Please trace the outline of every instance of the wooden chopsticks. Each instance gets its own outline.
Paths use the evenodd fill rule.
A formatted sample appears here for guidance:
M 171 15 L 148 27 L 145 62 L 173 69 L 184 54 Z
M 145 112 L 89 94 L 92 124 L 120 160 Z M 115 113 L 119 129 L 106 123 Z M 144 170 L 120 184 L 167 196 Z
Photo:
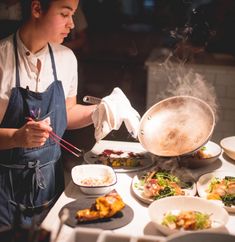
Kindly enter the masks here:
M 72 154 L 77 157 L 83 156 L 84 152 L 84 151 L 79 149 L 75 146 L 70 143 L 62 138 L 52 131 L 50 132 L 49 133 L 49 137 L 56 143 L 66 150 Z M 30 117 L 26 117 L 26 120 L 31 121 L 37 121 Z
M 49 134 L 50 138 L 56 143 L 58 144 L 63 148 L 69 152 L 77 157 L 79 157 L 83 155 L 83 151 L 79 149 L 78 148 L 67 141 L 63 139 L 56 134 L 52 131 Z M 71 149 L 73 149 L 79 153 L 77 153 L 75 152 Z

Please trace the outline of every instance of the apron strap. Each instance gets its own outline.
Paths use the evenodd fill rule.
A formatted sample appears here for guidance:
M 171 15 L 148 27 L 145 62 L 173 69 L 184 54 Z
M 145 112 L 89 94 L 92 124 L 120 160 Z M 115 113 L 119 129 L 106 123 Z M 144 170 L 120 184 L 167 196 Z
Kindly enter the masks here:
M 52 49 L 50 45 L 51 44 L 48 44 L 49 50 L 50 55 L 51 59 L 52 66 L 54 78 L 55 81 L 58 81 L 56 69 L 55 61 Z
M 19 67 L 19 61 L 17 49 L 17 47 L 16 32 L 13 37 L 14 49 L 15 55 L 16 71 L 16 87 L 20 87 L 20 79 L 18 65 Z M 58 80 L 57 75 L 55 61 L 52 49 L 49 43 L 48 42 L 49 51 L 51 59 L 52 68 L 53 70 L 54 81 L 57 81 Z
M 20 87 L 20 81 L 19 72 L 18 65 L 19 67 L 19 62 L 17 48 L 16 34 L 15 33 L 13 37 L 14 49 L 15 55 L 16 71 L 16 87 Z
M 58 195 L 52 198 L 52 199 L 40 206 L 30 207 L 32 206 L 25 206 L 24 204 L 18 203 L 12 200 L 9 200 L 10 205 L 14 206 L 18 211 L 21 215 L 30 216 L 30 217 L 36 215 L 34 214 L 39 214 L 43 212 L 45 210 L 49 208 L 54 203 L 57 198 Z
M 35 181 L 38 187 L 42 189 L 45 189 L 47 186 L 44 176 L 40 169 L 43 167 L 56 162 L 58 160 L 54 160 L 41 165 L 39 160 L 35 160 L 37 161 L 31 161 L 26 163 L 28 164 L 9 164 L 11 165 L 0 163 L 0 167 L 1 166 L 8 168 L 9 170 L 14 169 L 33 169 L 34 171 L 34 173 L 32 177 L 32 184 L 34 184 L 34 180 Z M 10 175 L 10 181 L 12 181 L 11 178 L 11 172 Z M 11 184 L 12 186 L 14 185 L 12 184 Z

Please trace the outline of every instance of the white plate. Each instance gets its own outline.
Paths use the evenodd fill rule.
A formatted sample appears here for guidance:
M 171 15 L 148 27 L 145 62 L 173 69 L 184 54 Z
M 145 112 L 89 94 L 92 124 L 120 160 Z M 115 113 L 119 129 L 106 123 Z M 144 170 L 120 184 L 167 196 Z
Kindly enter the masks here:
M 171 196 L 173 197 L 168 197 L 157 200 L 150 204 L 148 209 L 149 215 L 151 220 L 159 231 L 166 235 L 177 233 L 190 233 L 193 231 L 186 230 L 172 229 L 162 224 L 163 219 L 166 213 L 170 212 L 179 211 L 196 211 L 210 215 L 210 218 L 212 222 L 212 227 L 207 229 L 201 230 L 197 230 L 197 232 L 201 231 L 206 232 L 212 232 L 221 230 L 227 223 L 229 219 L 229 215 L 228 215 L 227 211 L 220 206 L 216 204 L 212 203 L 207 200 L 203 199 L 199 197 L 179 196 Z
M 233 171 L 214 171 L 214 172 L 205 174 L 200 177 L 197 183 L 197 188 L 199 196 L 206 199 L 208 194 L 206 190 L 207 190 L 212 178 L 216 177 L 220 178 L 224 178 L 226 176 L 235 176 Z M 219 200 L 208 200 L 214 203 L 218 204 L 222 206 L 229 212 L 235 212 L 235 206 L 227 207 L 229 206 L 224 206 L 223 202 Z
M 155 200 L 151 198 L 145 196 L 143 192 L 143 186 L 142 186 L 138 177 L 138 175 L 137 175 L 133 177 L 131 187 L 134 194 L 139 200 L 145 203 L 150 204 Z M 183 192 L 184 190 L 186 196 L 195 196 L 196 194 L 196 184 L 194 183 L 192 187 L 192 189 L 183 189 Z
M 117 168 L 113 167 L 116 173 L 117 172 L 130 172 L 142 170 L 148 168 L 154 164 L 154 160 L 151 159 L 149 152 L 148 152 L 142 147 L 140 143 L 134 142 L 113 141 L 107 140 L 102 140 L 98 142 L 97 142 L 93 148 L 84 155 L 84 159 L 87 163 L 92 164 L 93 164 L 97 163 L 98 159 L 98 155 L 102 153 L 105 149 L 109 149 L 113 150 L 118 151 L 118 150 L 126 152 L 132 152 L 140 154 L 144 156 L 144 158 L 140 160 L 141 164 L 141 166 L 126 168 Z

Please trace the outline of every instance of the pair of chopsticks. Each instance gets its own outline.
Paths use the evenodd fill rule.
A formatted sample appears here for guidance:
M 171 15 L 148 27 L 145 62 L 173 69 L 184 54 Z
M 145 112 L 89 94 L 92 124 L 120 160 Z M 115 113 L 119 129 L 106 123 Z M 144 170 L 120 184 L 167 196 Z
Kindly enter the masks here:
M 56 143 L 69 152 L 75 156 L 78 157 L 82 156 L 84 152 L 83 151 L 83 150 L 78 149 L 78 148 L 62 138 L 52 131 L 50 132 L 49 133 L 49 137 Z M 31 121 L 38 121 L 30 117 L 26 117 L 26 120 Z
M 63 148 L 72 154 L 77 157 L 79 157 L 83 155 L 83 151 L 79 149 L 78 148 L 67 141 L 63 139 L 55 133 L 52 130 L 49 134 L 50 138 L 56 143 L 58 144 Z M 77 153 L 73 151 L 77 151 L 79 153 Z

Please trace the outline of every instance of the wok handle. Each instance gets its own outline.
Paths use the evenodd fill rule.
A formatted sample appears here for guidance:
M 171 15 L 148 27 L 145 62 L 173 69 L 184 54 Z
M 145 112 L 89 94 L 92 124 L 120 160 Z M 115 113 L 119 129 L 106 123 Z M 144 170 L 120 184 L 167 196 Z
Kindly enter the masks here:
M 84 96 L 83 98 L 83 102 L 91 104 L 99 104 L 101 102 L 101 98 L 96 97 L 92 96 Z

